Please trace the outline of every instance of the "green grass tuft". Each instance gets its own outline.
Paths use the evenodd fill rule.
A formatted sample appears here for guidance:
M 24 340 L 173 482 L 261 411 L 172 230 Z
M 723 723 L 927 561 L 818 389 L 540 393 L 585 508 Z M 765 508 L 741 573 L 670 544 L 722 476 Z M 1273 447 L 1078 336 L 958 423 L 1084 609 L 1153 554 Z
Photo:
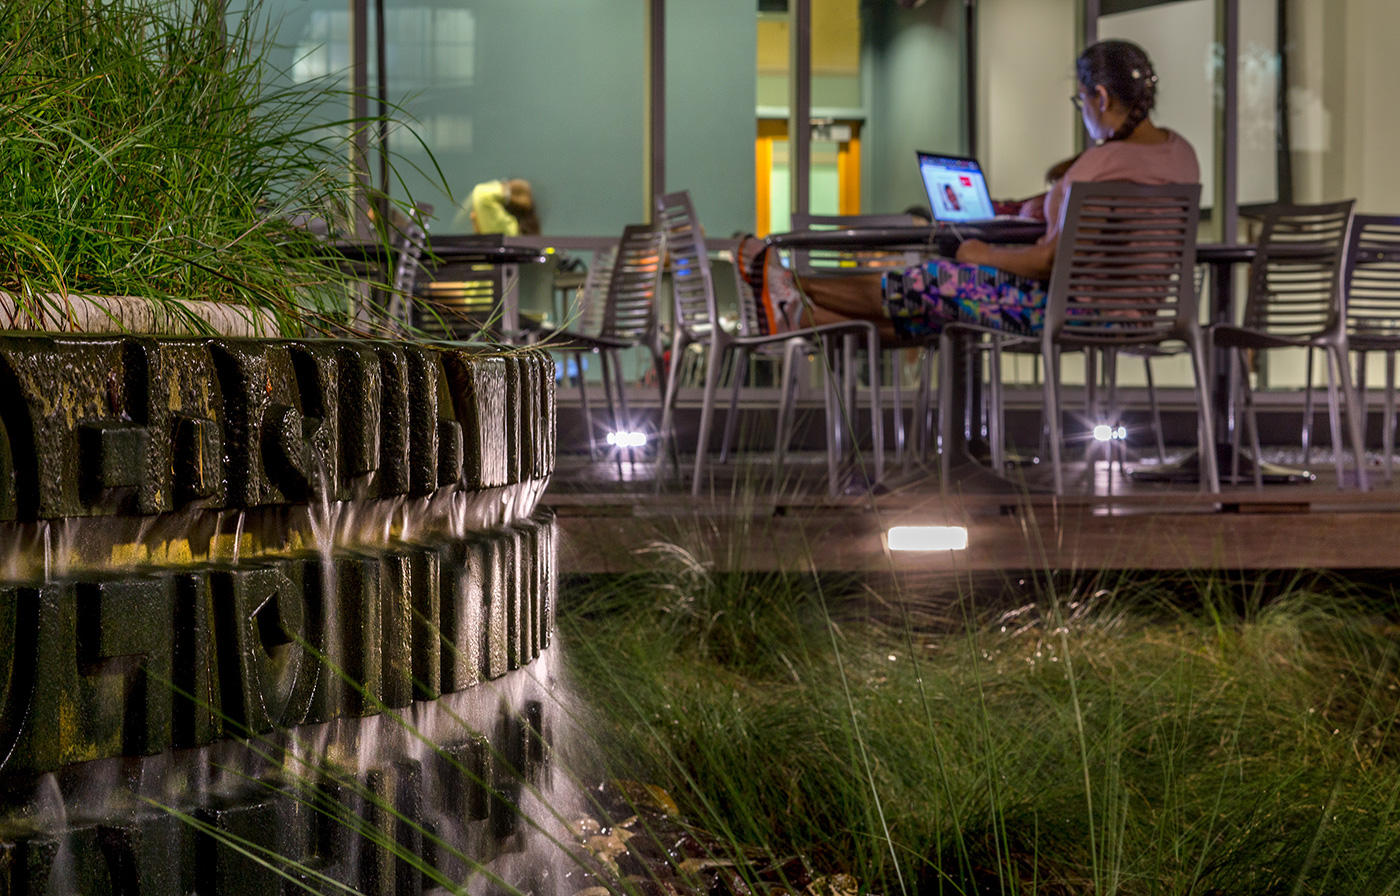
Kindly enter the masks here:
M 676 548 L 646 573 L 576 589 L 561 603 L 561 641 L 574 683 L 596 709 L 597 775 L 636 778 L 667 788 L 694 822 L 727 838 L 739 852 L 808 856 L 822 873 L 849 871 L 874 892 L 1139 894 L 1384 893 L 1400 883 L 1400 778 L 1395 631 L 1374 603 L 1326 579 L 1297 579 L 1269 597 L 1212 579 L 1125 583 L 1087 596 L 1041 593 L 1014 610 L 990 608 L 959 631 L 929 631 L 875 617 L 857 588 L 838 601 L 807 578 L 711 573 Z
M 229 302 L 271 313 L 284 333 L 295 334 L 316 320 L 345 320 L 351 277 L 293 217 L 304 214 L 336 222 L 348 221 L 352 200 L 348 150 L 351 132 L 373 122 L 323 122 L 315 116 L 333 98 L 345 109 L 345 94 L 325 85 L 278 87 L 262 55 L 271 38 L 256 6 L 225 16 L 225 4 L 211 0 L 21 0 L 5 4 L 0 26 L 0 191 L 6 213 L 0 223 L 0 289 L 20 299 L 20 314 L 38 320 L 62 317 L 62 298 L 70 293 L 140 297 L 181 316 L 187 300 Z

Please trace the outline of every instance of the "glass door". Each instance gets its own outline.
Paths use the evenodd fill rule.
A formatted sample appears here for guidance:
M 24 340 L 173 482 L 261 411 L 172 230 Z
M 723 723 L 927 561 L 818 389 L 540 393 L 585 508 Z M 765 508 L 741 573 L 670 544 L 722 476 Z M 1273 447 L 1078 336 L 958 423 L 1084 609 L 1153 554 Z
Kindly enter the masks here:
M 860 214 L 860 121 L 843 121 L 817 126 L 811 145 L 810 210 L 813 214 Z M 786 119 L 759 119 L 755 153 L 756 193 L 755 218 L 758 236 L 790 230 L 790 161 Z

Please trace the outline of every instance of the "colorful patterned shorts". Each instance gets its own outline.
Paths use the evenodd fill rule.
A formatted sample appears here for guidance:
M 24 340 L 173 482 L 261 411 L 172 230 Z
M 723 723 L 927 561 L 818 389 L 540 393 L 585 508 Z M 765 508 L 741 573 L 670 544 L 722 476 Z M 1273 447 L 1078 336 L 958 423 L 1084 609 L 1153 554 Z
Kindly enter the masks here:
M 922 265 L 886 274 L 883 283 L 884 308 L 901 338 L 915 340 L 937 335 L 949 321 L 963 321 L 1020 334 L 1036 334 L 1043 328 L 1047 288 L 1044 282 L 1008 273 L 992 267 L 966 264 L 944 259 L 933 259 Z

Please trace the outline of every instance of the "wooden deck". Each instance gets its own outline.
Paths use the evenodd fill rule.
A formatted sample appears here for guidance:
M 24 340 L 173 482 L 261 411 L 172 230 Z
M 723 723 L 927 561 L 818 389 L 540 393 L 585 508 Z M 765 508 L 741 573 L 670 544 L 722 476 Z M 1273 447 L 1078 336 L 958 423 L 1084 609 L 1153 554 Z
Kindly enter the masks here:
M 694 499 L 670 477 L 657 481 L 653 465 L 562 457 L 543 503 L 555 509 L 562 535 L 561 566 L 568 573 L 610 573 L 637 569 L 652 561 L 651 544 L 675 544 L 715 569 L 947 576 L 1031 571 L 1400 569 L 1400 482 L 1385 484 L 1378 464 L 1370 472 L 1376 480 L 1370 492 L 1338 489 L 1330 465 L 1312 464 L 1318 480 L 1308 484 L 1227 486 L 1221 496 L 1202 495 L 1195 486 L 1137 483 L 1099 461 L 1090 484 L 1085 464 L 1067 466 L 1070 486 L 1083 491 L 1060 498 L 1044 492 L 1048 472 L 1039 464 L 1013 469 L 1020 486 L 981 476 L 958 476 L 945 487 L 926 468 L 895 469 L 881 489 L 827 496 L 824 459 L 809 455 L 797 458 L 784 488 L 775 496 L 767 476 L 769 457 L 746 458 L 717 468 L 707 497 Z M 968 548 L 960 551 L 890 553 L 883 534 L 894 525 L 953 525 L 967 528 Z

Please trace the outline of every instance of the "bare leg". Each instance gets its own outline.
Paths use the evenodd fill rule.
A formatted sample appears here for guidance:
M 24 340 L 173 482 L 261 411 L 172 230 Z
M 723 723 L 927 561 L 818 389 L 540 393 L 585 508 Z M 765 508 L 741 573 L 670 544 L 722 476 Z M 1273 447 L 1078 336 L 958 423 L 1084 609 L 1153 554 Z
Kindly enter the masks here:
M 884 312 L 881 289 L 881 275 L 853 275 L 826 277 L 805 277 L 799 285 L 807 299 L 802 322 L 807 325 L 818 325 L 856 320 L 868 321 L 876 325 L 882 344 L 890 344 L 898 341 L 893 325 Z

